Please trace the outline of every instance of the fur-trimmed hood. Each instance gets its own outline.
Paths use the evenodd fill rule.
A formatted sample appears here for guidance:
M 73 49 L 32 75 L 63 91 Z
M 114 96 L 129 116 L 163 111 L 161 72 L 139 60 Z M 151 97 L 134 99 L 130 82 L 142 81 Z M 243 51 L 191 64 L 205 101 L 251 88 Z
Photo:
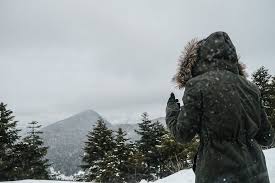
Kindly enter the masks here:
M 179 63 L 177 72 L 173 79 L 176 83 L 178 88 L 184 88 L 188 80 L 194 77 L 209 71 L 212 70 L 227 70 L 239 75 L 246 76 L 244 63 L 243 64 L 238 61 L 238 57 L 235 48 L 228 35 L 224 32 L 215 32 L 209 36 L 205 39 L 199 41 L 195 39 L 191 40 L 186 46 L 179 59 Z

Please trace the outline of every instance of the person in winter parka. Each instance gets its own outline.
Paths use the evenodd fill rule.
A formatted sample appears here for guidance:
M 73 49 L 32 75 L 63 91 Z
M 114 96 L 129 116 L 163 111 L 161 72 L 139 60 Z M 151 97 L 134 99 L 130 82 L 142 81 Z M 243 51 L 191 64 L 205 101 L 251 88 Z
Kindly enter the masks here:
M 185 88 L 183 99 L 183 104 L 182 108 L 172 92 L 168 101 L 166 111 L 166 122 L 169 129 L 172 134 L 178 142 L 185 143 L 191 141 L 196 134 L 200 137 L 200 145 L 194 162 L 194 170 L 196 177 L 196 183 L 269 183 L 269 178 L 264 155 L 261 146 L 267 146 L 271 145 L 274 139 L 274 132 L 268 119 L 262 104 L 261 94 L 256 86 L 246 79 L 244 75 L 243 69 L 238 61 L 238 57 L 235 48 L 226 32 L 217 32 L 212 34 L 207 38 L 197 42 L 193 40 L 186 49 L 185 55 L 180 60 L 179 69 L 177 74 L 174 78 L 180 88 Z

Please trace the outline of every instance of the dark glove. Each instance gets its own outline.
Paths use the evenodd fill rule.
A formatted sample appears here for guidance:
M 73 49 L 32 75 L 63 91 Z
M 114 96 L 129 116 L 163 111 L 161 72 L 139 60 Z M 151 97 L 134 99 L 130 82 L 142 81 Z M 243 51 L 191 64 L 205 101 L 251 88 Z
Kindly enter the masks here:
M 180 109 L 180 104 L 178 100 L 177 98 L 176 100 L 174 93 L 171 93 L 170 95 L 170 99 L 169 97 L 167 105 L 172 105 L 177 104 L 178 109 Z

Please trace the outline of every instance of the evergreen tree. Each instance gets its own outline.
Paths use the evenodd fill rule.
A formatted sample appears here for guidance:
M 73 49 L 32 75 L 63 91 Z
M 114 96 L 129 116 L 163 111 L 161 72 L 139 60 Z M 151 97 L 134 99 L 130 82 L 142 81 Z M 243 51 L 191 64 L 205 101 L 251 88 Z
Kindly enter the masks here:
M 129 159 L 131 155 L 131 153 L 130 144 L 127 143 L 129 139 L 126 138 L 127 133 L 120 128 L 116 131 L 115 142 L 115 147 L 113 151 L 113 153 L 117 159 L 118 167 L 120 174 L 121 180 L 116 181 L 119 182 L 128 182 L 130 177 L 132 177 L 129 175 L 133 172 L 130 172 L 128 167 L 130 166 Z
M 114 139 L 112 132 L 112 130 L 108 129 L 103 119 L 101 117 L 97 122 L 97 123 L 93 130 L 88 133 L 87 138 L 87 142 L 85 142 L 83 161 L 83 165 L 81 165 L 82 168 L 85 172 L 85 180 L 88 181 L 92 181 L 98 179 L 96 175 L 99 175 L 101 170 L 99 169 L 104 169 L 106 168 L 102 167 L 103 161 L 107 157 L 109 152 L 112 151 L 115 146 Z
M 272 90 L 271 92 L 271 88 L 270 81 L 272 76 L 269 73 L 268 69 L 267 69 L 263 66 L 257 70 L 257 71 L 252 74 L 252 79 L 253 83 L 257 85 L 261 93 L 262 100 L 267 113 L 268 117 L 270 117 L 272 112 L 271 103 L 271 95 L 270 97 Z
M 253 73 L 252 78 L 253 83 L 254 83 L 257 85 L 260 90 L 262 97 L 264 107 L 269 120 L 274 128 L 275 128 L 275 76 L 273 77 L 269 74 L 268 69 L 262 66 L 257 71 Z M 274 141 L 273 146 L 275 146 L 275 142 Z
M 137 146 L 139 150 L 144 156 L 146 170 L 145 174 L 147 175 L 146 179 L 148 180 L 152 180 L 156 178 L 156 176 L 159 176 L 162 167 L 161 166 L 160 157 L 157 146 L 161 144 L 161 140 L 162 136 L 167 133 L 166 132 L 164 126 L 162 125 L 157 121 L 158 122 L 153 122 L 149 120 L 148 115 L 147 113 L 143 113 L 142 118 L 142 122 L 138 124 L 139 128 L 140 129 L 135 132 L 142 136 L 141 137 L 137 142 Z
M 270 84 L 270 103 L 271 109 L 270 120 L 272 124 L 273 128 L 275 128 L 275 76 L 273 76 Z
M 96 182 L 107 183 L 126 183 L 125 178 L 124 176 L 123 178 L 123 172 L 121 172 L 120 168 L 119 170 L 120 166 L 117 156 L 111 151 L 108 151 L 106 155 L 100 160 L 96 163 L 99 168 L 97 172 L 96 178 Z
M 258 87 L 261 93 L 262 98 L 264 107 L 268 117 L 274 129 L 275 127 L 275 76 L 273 77 L 269 74 L 268 69 L 262 66 L 257 71 L 253 73 L 252 78 L 253 83 L 255 83 Z M 275 145 L 274 142 L 273 145 Z
M 130 144 L 129 145 L 130 151 L 130 155 L 128 161 L 128 170 L 130 173 L 127 177 L 127 181 L 130 182 L 137 183 L 141 181 L 143 179 L 147 179 L 149 178 L 147 172 L 145 164 L 145 156 L 138 150 L 137 145 L 136 143 L 132 143 Z
M 270 96 L 271 98 L 270 99 L 271 113 L 269 119 L 274 129 L 275 129 L 275 76 L 273 76 L 271 81 L 270 88 L 270 92 L 271 96 Z M 272 146 L 273 147 L 275 147 L 275 138 L 273 143 Z
M 194 157 L 197 151 L 198 145 L 199 145 L 198 138 L 194 138 L 190 143 L 183 144 L 177 143 L 170 133 L 166 133 L 162 138 L 162 143 L 158 147 L 160 154 L 162 164 L 163 168 L 162 177 L 165 177 L 175 173 L 181 170 L 186 168 L 190 168 L 192 166 Z
M 15 145 L 17 141 L 20 137 L 18 136 L 18 132 L 21 130 L 16 129 L 17 121 L 14 120 L 14 116 L 11 114 L 14 113 L 10 110 L 6 109 L 7 105 L 1 102 L 0 105 L 0 181 L 7 180 L 15 180 L 17 176 L 16 173 L 16 167 L 14 163 L 16 156 L 15 152 L 14 154 Z
M 152 152 L 151 156 L 152 162 L 153 167 L 155 167 L 156 176 L 159 178 L 163 178 L 164 176 L 163 171 L 164 173 L 165 166 L 164 168 L 164 164 L 162 160 L 163 159 L 160 152 L 158 148 L 158 146 L 162 144 L 162 139 L 164 135 L 168 133 L 164 126 L 158 121 L 157 121 L 153 123 L 153 137 L 155 140 L 155 144 L 153 148 L 152 146 Z
M 120 127 L 116 133 L 114 140 L 114 147 L 112 150 L 108 151 L 107 155 L 97 162 L 97 164 L 99 168 L 99 173 L 95 179 L 99 182 L 112 182 L 119 183 L 130 182 L 131 180 L 131 175 L 130 177 L 131 172 L 129 172 L 129 167 L 130 147 L 128 143 L 127 144 L 128 139 L 126 137 L 127 134 Z
M 23 173 L 22 178 L 27 179 L 47 179 L 49 178 L 49 174 L 47 170 L 49 166 L 48 159 L 45 158 L 47 151 L 48 147 L 45 147 L 42 139 L 40 136 L 40 134 L 44 133 L 38 130 L 42 127 L 41 126 L 40 124 L 39 126 L 37 121 L 32 121 L 27 128 L 30 130 L 25 138 L 23 138 L 22 144 L 19 144 L 18 149 L 20 153 L 21 151 L 21 157 L 23 161 L 22 164 L 21 168 L 23 169 Z

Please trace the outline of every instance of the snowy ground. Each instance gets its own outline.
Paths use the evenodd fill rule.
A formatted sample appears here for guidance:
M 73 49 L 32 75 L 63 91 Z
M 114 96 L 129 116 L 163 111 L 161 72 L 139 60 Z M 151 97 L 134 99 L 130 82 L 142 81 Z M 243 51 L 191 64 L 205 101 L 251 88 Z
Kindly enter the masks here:
M 192 170 L 184 170 L 177 173 L 163 179 L 159 180 L 153 183 L 193 183 L 195 182 L 195 178 L 193 173 Z M 271 183 L 275 183 L 275 148 L 268 150 L 265 151 L 266 160 L 267 164 Z M 2 182 L 0 183 L 71 183 L 73 182 L 67 181 L 55 181 L 37 180 L 24 180 L 20 181 Z M 141 181 L 141 183 L 148 183 L 145 181 Z

